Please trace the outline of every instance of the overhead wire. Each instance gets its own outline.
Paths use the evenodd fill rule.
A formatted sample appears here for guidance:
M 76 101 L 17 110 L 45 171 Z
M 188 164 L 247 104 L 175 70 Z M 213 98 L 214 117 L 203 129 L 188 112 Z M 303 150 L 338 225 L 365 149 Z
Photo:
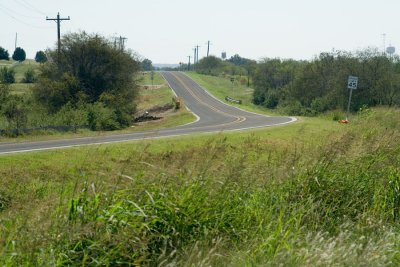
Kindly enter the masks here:
M 26 7 L 25 8 L 40 14 L 42 15 L 46 15 L 46 14 L 35 7 L 31 4 L 27 2 L 24 0 L 14 0 L 14 1 L 22 6 Z
M 14 20 L 20 23 L 33 28 L 42 29 L 48 29 L 51 27 L 46 27 L 38 26 L 28 22 L 24 21 L 19 18 L 18 18 L 13 14 L 9 11 L 7 10 L 11 10 L 10 9 L 3 7 L 5 6 L 0 5 L 0 11 L 2 11 L 2 12 L 10 17 Z
M 18 16 L 20 16 L 31 19 L 41 19 L 41 17 L 35 16 L 31 16 L 25 15 L 16 11 L 13 10 L 5 6 L 0 4 L 0 8 L 1 7 L 6 10 L 7 10 L 11 13 L 13 13 Z

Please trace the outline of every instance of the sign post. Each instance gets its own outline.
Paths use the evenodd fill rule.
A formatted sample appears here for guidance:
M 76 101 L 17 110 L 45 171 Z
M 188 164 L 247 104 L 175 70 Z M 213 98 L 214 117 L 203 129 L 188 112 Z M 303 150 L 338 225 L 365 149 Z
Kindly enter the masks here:
M 348 121 L 348 115 L 350 110 L 350 106 L 352 95 L 353 90 L 356 90 L 358 85 L 358 77 L 354 76 L 349 76 L 348 79 L 348 83 L 347 87 L 350 91 L 348 104 L 347 108 L 346 117 L 346 121 Z

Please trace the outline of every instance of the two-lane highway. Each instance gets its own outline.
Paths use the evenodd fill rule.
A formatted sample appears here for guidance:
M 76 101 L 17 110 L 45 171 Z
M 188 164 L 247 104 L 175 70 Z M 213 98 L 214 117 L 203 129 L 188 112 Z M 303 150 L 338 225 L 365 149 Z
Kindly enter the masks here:
M 264 127 L 289 123 L 295 121 L 295 118 L 285 117 L 269 117 L 245 111 L 228 105 L 218 100 L 212 96 L 184 73 L 176 72 L 162 72 L 163 76 L 174 91 L 176 95 L 184 99 L 185 105 L 199 118 L 196 122 L 172 128 L 155 131 L 125 134 L 118 134 L 105 136 L 78 138 L 33 142 L 0 143 L 0 154 L 45 150 L 52 149 L 86 145 L 91 145 L 136 140 L 174 136 L 211 132 L 230 131 Z

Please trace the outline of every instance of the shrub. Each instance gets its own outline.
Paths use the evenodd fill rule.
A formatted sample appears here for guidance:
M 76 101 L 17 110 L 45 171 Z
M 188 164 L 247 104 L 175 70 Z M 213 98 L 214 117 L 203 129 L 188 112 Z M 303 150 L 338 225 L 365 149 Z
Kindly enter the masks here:
M 117 116 L 113 110 L 107 107 L 102 103 L 98 102 L 88 107 L 88 115 L 87 119 L 88 123 L 90 129 L 94 131 L 101 130 L 114 130 L 122 128 L 120 127 L 122 126 L 118 123 L 118 119 Z
M 0 71 L 0 82 L 6 84 L 10 84 L 15 83 L 15 71 L 12 69 L 6 68 L 8 67 L 3 67 Z
M 24 74 L 23 83 L 34 83 L 36 79 L 35 74 L 33 69 L 28 69 Z
M 57 120 L 59 125 L 71 127 L 73 131 L 76 131 L 79 127 L 83 127 L 87 125 L 87 121 L 88 115 L 87 111 L 84 107 L 83 105 L 75 106 L 70 103 L 68 103 L 62 107 L 60 111 L 56 114 Z
M 12 95 L 2 108 L 2 113 L 6 118 L 8 122 L 9 126 L 8 125 L 10 135 L 14 136 L 15 135 L 20 135 L 23 129 L 27 124 L 27 117 L 28 111 L 26 103 L 24 103 L 24 99 L 20 96 L 16 95 Z
M 265 99 L 263 105 L 268 108 L 273 109 L 277 107 L 279 103 L 279 94 L 278 90 L 272 89 L 269 89 L 265 95 Z

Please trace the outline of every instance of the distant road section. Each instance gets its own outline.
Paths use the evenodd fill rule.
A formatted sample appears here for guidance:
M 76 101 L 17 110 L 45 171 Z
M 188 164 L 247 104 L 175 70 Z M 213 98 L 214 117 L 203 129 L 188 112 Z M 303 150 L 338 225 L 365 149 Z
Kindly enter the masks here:
M 120 134 L 105 136 L 78 138 L 55 140 L 35 142 L 0 143 L 0 154 L 6 154 L 62 148 L 87 145 L 92 145 L 155 138 L 213 132 L 240 130 L 286 124 L 295 121 L 295 118 L 285 117 L 270 117 L 249 112 L 230 106 L 216 99 L 185 74 L 180 72 L 163 72 L 161 73 L 177 96 L 183 98 L 185 105 L 199 118 L 196 122 L 172 128 L 155 131 L 151 131 L 138 133 Z

